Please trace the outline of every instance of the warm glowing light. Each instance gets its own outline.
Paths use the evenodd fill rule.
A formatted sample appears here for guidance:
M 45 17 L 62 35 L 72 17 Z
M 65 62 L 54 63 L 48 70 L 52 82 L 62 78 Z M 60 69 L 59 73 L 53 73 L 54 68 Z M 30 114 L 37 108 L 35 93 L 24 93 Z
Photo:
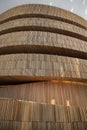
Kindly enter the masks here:
M 71 84 L 71 83 L 74 84 L 87 85 L 87 83 L 82 82 L 78 81 L 77 82 L 75 81 L 61 80 L 51 80 L 51 82 L 55 83 L 59 83 L 59 82 Z
M 55 105 L 56 103 L 55 99 L 52 99 L 51 102 L 52 105 Z
M 63 81 L 63 83 L 73 83 L 70 81 Z
M 71 83 L 76 84 L 87 85 L 87 83 L 80 82 L 70 81 L 61 81 L 64 83 Z
M 51 80 L 51 82 L 58 83 L 60 81 L 56 80 Z
M 66 100 L 67 107 L 68 106 L 70 106 L 70 104 L 69 100 Z

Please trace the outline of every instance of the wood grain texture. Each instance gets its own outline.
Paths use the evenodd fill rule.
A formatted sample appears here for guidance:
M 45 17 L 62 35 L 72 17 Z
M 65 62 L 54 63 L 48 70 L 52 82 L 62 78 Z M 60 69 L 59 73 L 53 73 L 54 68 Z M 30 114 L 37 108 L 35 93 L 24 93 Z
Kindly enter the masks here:
M 40 32 L 34 31 L 28 31 L 30 32 L 25 31 L 23 32 L 16 32 L 9 34 L 7 34 L 0 36 L 0 54 L 6 54 L 23 53 L 37 53 L 48 54 L 63 55 L 73 57 L 85 59 L 87 59 L 87 54 L 86 56 L 87 49 L 86 42 L 78 39 L 67 36 L 61 35 L 62 34 L 57 34 L 45 32 L 38 31 Z
M 8 129 L 11 130 L 20 130 L 18 129 L 23 130 L 37 130 L 35 129 L 42 130 L 52 130 L 50 129 L 55 130 L 53 129 L 57 130 L 59 129 L 60 130 L 86 130 L 87 126 L 87 123 L 83 122 L 77 122 L 73 123 L 75 122 L 71 123 L 61 123 L 47 122 L 25 122 L 11 121 L 4 121 L 0 122 L 1 127 L 0 128 L 1 130 L 5 129 L 4 130 Z
M 4 34 L 9 33 L 16 31 L 16 32 L 19 31 L 33 30 L 35 31 L 42 30 L 40 31 L 50 32 L 62 34 L 71 36 L 72 37 L 73 37 L 87 41 L 87 32 L 86 30 L 71 24 L 59 21 L 51 20 L 43 18 L 25 18 L 23 19 L 24 18 L 20 19 L 14 20 L 1 24 L 0 27 L 0 34 Z
M 85 60 L 74 58 L 65 57 L 61 56 L 50 55 L 38 54 L 12 54 L 10 55 L 1 55 L 0 58 L 1 63 L 0 64 L 0 76 L 5 78 L 5 76 L 7 76 L 11 78 L 14 76 L 21 76 L 19 79 L 20 81 L 22 76 L 26 76 L 31 77 L 33 80 L 33 77 L 39 80 L 40 78 L 48 80 L 51 79 L 68 79 L 66 80 L 72 79 L 74 81 L 76 79 L 78 80 L 76 81 L 83 80 L 87 81 L 87 72 L 86 68 L 87 64 L 87 61 Z
M 30 5 L 25 5 L 16 7 L 7 11 L 6 12 L 1 14 L 0 17 L 0 21 L 1 23 L 6 21 L 7 19 L 7 21 L 11 19 L 18 18 L 22 17 L 20 16 L 26 17 L 31 16 L 35 16 L 35 14 L 37 18 L 37 16 L 40 17 L 44 17 L 54 19 L 60 20 L 59 19 L 65 22 L 67 22 L 83 27 L 87 28 L 87 24 L 86 20 L 85 20 L 79 16 L 68 11 L 61 9 L 57 7 L 53 7 L 46 5 L 42 5 L 28 4 Z
M 51 82 L 43 82 L 31 83 L 16 85 L 0 86 L 1 87 L 0 90 L 0 97 L 5 98 L 5 97 L 8 98 L 23 100 L 38 102 L 42 103 L 46 103 L 51 104 L 51 102 L 54 98 L 55 101 L 55 104 L 60 105 L 68 106 L 67 105 L 67 101 L 69 101 L 70 106 L 85 106 L 86 108 L 87 104 L 87 86 L 86 84 L 76 83 L 70 82 L 70 83 L 57 81 L 55 82 L 49 81 Z
M 2 99 L 4 98 L 0 99 L 0 104 L 1 102 L 2 107 L 0 107 L 0 129 L 3 130 L 3 129 L 6 130 L 8 128 L 9 130 L 11 129 L 15 130 L 19 130 L 20 127 L 20 130 L 32 130 L 37 129 L 42 130 L 40 129 L 47 130 L 53 129 L 55 128 L 57 130 L 58 128 L 62 130 L 74 130 L 76 127 L 79 130 L 86 130 L 87 122 L 86 115 L 85 117 L 86 111 L 86 107 L 70 107 L 60 106 L 44 104 L 41 104 L 33 102 L 29 102 L 20 100 L 8 99 Z M 81 116 L 82 114 L 83 116 L 83 117 Z M 80 110 L 82 109 L 83 111 Z M 84 121 L 83 119 L 84 117 Z
M 26 5 L 15 7 L 0 15 L 0 130 L 62 130 L 87 130 L 87 21 L 80 17 L 72 13 L 59 8 L 49 6 L 45 5 L 35 5 Z
M 35 122 L 56 122 L 54 123 L 59 122 L 63 123 L 66 122 L 85 122 L 87 121 L 86 117 L 85 113 L 86 115 L 86 107 L 78 107 L 72 106 L 74 107 L 68 106 L 60 106 L 47 104 L 43 104 L 32 102 L 20 100 L 10 99 L 6 99 L 2 98 L 1 100 L 0 98 L 0 104 L 1 102 L 2 106 L 0 109 L 0 113 L 1 115 L 0 120 L 11 121 L 32 122 L 32 121 Z M 83 117 L 81 116 L 83 113 Z
M 87 31 L 80 26 L 75 25 L 77 24 L 72 24 L 71 22 L 67 21 L 63 21 L 59 16 L 60 20 L 45 18 L 37 17 L 39 18 L 30 18 L 26 17 L 18 19 L 18 17 L 15 17 L 15 19 L 8 20 L 3 22 L 5 23 L 1 23 L 1 27 L 0 30 L 4 31 L 7 29 L 8 32 L 0 37 L 1 44 L 0 53 L 0 54 L 4 56 L 0 56 L 1 63 L 0 68 L 1 72 L 0 74 L 0 78 L 3 83 L 4 80 L 6 81 L 12 78 L 12 80 L 27 81 L 31 81 L 31 79 L 35 81 L 38 80 L 59 79 L 64 78 L 62 79 L 72 80 L 85 81 L 87 80 L 86 65 L 86 60 L 80 60 L 83 59 L 87 59 L 86 53 L 87 51 L 86 44 L 85 40 L 87 39 Z M 38 5 L 27 5 L 23 6 L 17 7 L 9 11 L 1 15 L 1 21 L 15 16 L 20 16 L 16 13 L 18 12 L 22 14 L 19 14 L 22 15 L 27 13 L 32 12 L 32 15 L 35 12 L 41 11 L 44 13 L 43 11 L 46 7 L 48 12 L 49 15 L 49 7 L 51 10 L 51 8 L 55 10 L 56 8 L 48 6 Z M 44 30 L 32 30 L 30 33 L 28 29 L 27 32 L 19 29 L 24 29 L 30 28 L 34 29 L 38 27 L 37 26 L 41 29 L 43 26 L 43 29 L 47 29 L 52 31 L 56 31 L 57 28 L 59 32 L 59 34 L 56 34 L 48 32 L 43 32 Z M 67 14 L 66 16 L 68 21 L 68 18 L 68 12 L 60 9 L 58 9 L 61 15 L 60 16 Z M 38 53 L 36 54 L 15 54 L 13 53 Z M 74 18 L 78 15 L 75 15 L 71 13 L 70 17 Z M 10 36 L 8 29 L 10 29 L 13 33 L 12 32 Z M 13 32 L 14 31 L 19 31 L 14 29 L 18 29 L 22 32 Z M 52 56 L 52 53 L 54 55 L 64 55 L 62 56 Z M 81 37 L 76 37 L 77 35 L 81 35 Z M 83 21 L 79 16 L 78 19 Z M 5 54 L 13 54 L 11 55 L 3 55 Z M 12 13 L 14 16 L 9 16 Z M 7 18 L 6 17 L 7 13 L 9 17 Z M 26 79 L 25 75 L 29 79 L 25 80 Z M 67 58 L 69 57 L 75 57 L 73 58 Z M 75 59 L 77 58 L 82 58 L 80 59 Z M 56 12 L 54 11 L 53 15 Z M 70 32 L 72 32 L 73 36 Z M 47 54 L 51 54 L 51 55 L 47 55 Z M 52 30 L 50 29 L 55 28 Z M 83 38 L 80 40 L 78 39 Z M 76 38 L 73 37 L 75 36 Z

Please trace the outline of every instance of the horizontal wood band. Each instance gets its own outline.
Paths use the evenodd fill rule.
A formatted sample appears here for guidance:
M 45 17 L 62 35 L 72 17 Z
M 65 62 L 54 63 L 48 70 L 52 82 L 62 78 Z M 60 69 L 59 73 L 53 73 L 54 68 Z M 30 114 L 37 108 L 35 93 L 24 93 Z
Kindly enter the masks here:
M 79 81 L 79 80 L 83 81 L 87 81 L 87 68 L 86 70 L 87 65 L 87 61 L 85 60 L 74 58 L 65 57 L 61 56 L 50 55 L 38 54 L 13 54 L 9 55 L 1 55 L 0 58 L 0 72 L 1 82 L 3 77 L 5 80 L 5 76 L 9 77 L 11 81 L 11 77 L 12 79 L 13 80 L 16 76 L 16 80 L 22 81 L 24 78 L 24 81 L 29 81 L 34 80 L 32 81 L 55 79 L 62 79 L 75 80 Z M 19 77 L 19 78 L 17 77 L 18 75 Z
M 54 20 L 60 21 L 74 25 L 79 27 L 83 29 L 86 29 L 87 31 L 87 28 L 79 23 L 74 22 L 64 18 L 52 16 L 48 15 L 40 14 L 26 14 L 28 15 L 24 14 L 26 15 L 19 15 L 11 17 L 5 20 L 0 22 L 0 24 L 2 24 L 10 21 L 19 19 L 24 18 L 44 18 Z
M 87 45 L 86 47 L 87 42 L 74 38 L 67 36 L 59 34 L 50 33 L 48 32 L 32 31 L 25 31 L 21 32 L 16 32 L 3 35 L 0 36 L 0 54 L 10 53 L 23 52 L 22 50 L 23 50 L 22 48 L 24 47 L 24 51 L 25 53 L 28 52 L 34 52 L 35 50 L 35 54 L 36 53 L 38 49 L 38 53 L 42 53 L 41 52 L 49 54 L 62 54 L 66 55 L 66 53 L 68 53 L 67 56 L 73 56 L 74 54 L 74 57 L 82 58 L 86 59 Z M 50 50 L 53 50 L 53 51 L 50 52 Z M 43 50 L 41 49 L 43 46 Z M 32 49 L 31 47 L 32 45 Z M 19 48 L 20 46 L 20 50 Z M 26 47 L 28 48 L 25 48 Z M 55 52 L 54 50 L 55 49 Z
M 20 27 L 16 27 L 4 30 L 0 32 L 0 36 L 1 35 L 14 32 L 25 31 L 39 31 L 46 32 L 50 32 L 58 34 L 63 34 L 64 35 L 73 37 L 84 41 L 87 41 L 87 37 L 81 35 L 76 33 L 71 32 L 64 30 L 54 28 L 46 27 L 42 26 L 44 27 L 38 26 L 24 26 L 26 27 L 22 26 Z
M 13 54 L 19 54 L 23 53 L 21 54 L 25 53 L 28 54 L 29 53 L 44 54 L 56 55 L 61 56 L 73 57 L 74 58 L 83 59 L 87 60 L 87 53 L 85 52 L 83 52 L 75 50 L 65 48 L 59 47 L 45 46 L 41 45 L 43 46 L 39 45 L 17 45 L 15 46 L 11 46 L 1 47 L 0 50 L 0 55 Z
M 39 19 L 35 18 L 31 19 L 25 18 L 27 19 L 22 19 L 11 21 L 0 26 L 0 35 L 2 35 L 8 33 L 22 31 L 42 31 L 46 32 L 57 33 L 73 37 L 86 41 L 87 41 L 87 31 L 83 29 L 81 29 L 78 27 L 72 25 L 72 26 L 69 24 L 65 24 L 67 23 L 57 21 L 57 23 L 55 20 L 55 22 L 52 20 L 43 19 Z
M 11 18 L 11 20 L 19 17 L 21 18 L 22 17 L 31 17 L 29 16 L 34 17 L 34 16 L 37 17 L 43 17 L 52 19 L 59 20 L 73 24 L 74 24 L 81 27 L 86 28 L 87 28 L 87 24 L 85 20 L 77 15 L 74 14 L 68 11 L 58 8 L 45 5 L 46 6 L 42 5 L 28 4 L 30 5 L 25 5 L 16 7 L 7 11 L 4 13 L 0 15 L 0 23 L 7 22 L 8 19 L 8 22 Z M 81 21 L 80 23 L 78 22 Z

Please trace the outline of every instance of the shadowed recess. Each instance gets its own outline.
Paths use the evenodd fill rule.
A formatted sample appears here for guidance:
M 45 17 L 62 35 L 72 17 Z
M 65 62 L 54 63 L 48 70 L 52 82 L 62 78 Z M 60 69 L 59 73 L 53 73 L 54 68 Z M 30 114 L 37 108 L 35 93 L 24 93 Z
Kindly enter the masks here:
M 9 54 L 14 54 L 25 53 L 29 53 L 44 54 L 48 54 L 55 55 L 64 56 L 76 58 L 83 59 L 87 59 L 87 53 L 85 52 L 78 51 L 71 49 L 64 48 L 58 47 L 54 47 L 48 46 L 44 45 L 46 46 L 40 45 L 18 45 L 14 46 L 8 46 L 0 48 L 0 55 Z
M 84 26 L 79 23 L 75 22 L 76 21 L 71 21 L 71 20 L 60 17 L 53 16 L 49 15 L 39 14 L 26 14 L 22 15 L 18 15 L 10 17 L 4 20 L 0 21 L 0 25 L 1 24 L 14 20 L 22 18 L 44 18 L 49 19 L 56 20 L 68 23 L 79 27 L 87 30 L 87 27 Z
M 14 32 L 25 31 L 36 31 L 49 32 L 57 34 L 63 34 L 64 35 L 73 37 L 84 41 L 87 41 L 87 37 L 83 35 L 80 35 L 80 34 L 69 31 L 62 29 L 55 28 L 42 26 L 22 26 L 18 27 L 14 27 L 9 29 L 2 30 L 4 31 L 0 31 L 0 35 L 6 34 Z
M 15 85 L 29 83 L 39 82 L 43 82 L 44 80 L 44 82 L 51 81 L 55 83 L 56 80 L 62 82 L 66 83 L 71 82 L 73 83 L 74 82 L 87 84 L 87 79 L 73 78 L 63 78 L 51 76 L 50 77 L 46 76 L 36 76 L 38 77 L 34 76 L 22 76 L 18 75 L 20 76 L 0 76 L 0 86 L 3 87 L 2 85 Z

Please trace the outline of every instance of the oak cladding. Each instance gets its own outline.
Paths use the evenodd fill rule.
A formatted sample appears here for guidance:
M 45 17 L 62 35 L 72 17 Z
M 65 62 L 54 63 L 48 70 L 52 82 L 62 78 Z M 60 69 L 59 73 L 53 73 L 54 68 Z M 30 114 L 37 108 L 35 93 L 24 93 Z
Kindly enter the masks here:
M 69 84 L 67 80 L 66 84 L 65 82 L 57 81 L 48 81 L 50 82 L 44 81 L 46 82 L 41 82 L 31 83 L 16 85 L 10 85 L 4 86 L 6 85 L 0 86 L 0 97 L 5 98 L 5 97 L 15 99 L 31 101 L 42 103 L 47 103 L 51 104 L 53 99 L 55 101 L 54 103 L 58 105 L 62 105 L 65 106 L 69 105 L 72 106 L 76 105 L 74 106 L 79 106 L 79 107 L 81 106 L 86 107 L 87 105 L 87 84 L 83 84 L 76 82 L 77 83 L 70 82 Z M 68 101 L 68 105 L 67 103 Z
M 36 30 L 38 29 L 42 31 L 47 31 L 57 33 L 61 34 L 59 33 L 61 33 L 65 35 L 69 35 L 73 37 L 75 37 L 79 39 L 81 38 L 83 40 L 87 40 L 86 38 L 87 36 L 87 32 L 86 30 L 71 24 L 62 22 L 60 21 L 55 21 L 47 19 L 37 18 L 25 18 L 23 19 L 13 20 L 6 23 L 0 25 L 0 34 L 10 33 L 10 32 L 28 30 Z M 44 27 L 44 30 L 42 30 L 43 28 L 41 27 Z
M 0 102 L 2 106 L 1 108 L 0 106 L 0 120 L 13 121 L 31 122 L 34 121 L 43 122 L 41 121 L 46 122 L 56 122 L 54 123 L 59 122 L 63 123 L 66 122 L 77 122 L 75 121 L 82 122 L 80 121 L 85 122 L 87 121 L 86 117 L 85 113 L 86 115 L 86 107 L 78 107 L 72 106 L 74 107 L 68 106 L 60 106 L 47 104 L 43 104 L 32 102 L 20 100 L 10 99 L 1 98 L 0 101 Z M 82 116 L 83 113 L 83 118 Z
M 31 16 L 36 17 L 41 17 L 45 18 L 45 17 L 50 19 L 59 20 L 73 24 L 79 26 L 83 28 L 87 28 L 87 22 L 82 18 L 77 15 L 74 14 L 68 11 L 58 8 L 45 5 L 41 5 L 29 4 L 30 5 L 25 5 L 16 7 L 7 11 L 6 12 L 1 14 L 0 17 L 0 21 L 1 23 L 6 22 L 7 22 L 14 19 L 21 18 L 21 17 L 24 18 L 29 16 L 33 17 Z
M 20 128 L 20 130 L 26 129 L 24 130 L 33 130 L 37 128 L 41 129 L 46 130 L 53 128 L 57 129 L 60 128 L 67 130 L 75 130 L 73 129 L 78 128 L 78 130 L 85 130 L 85 129 L 87 125 L 86 120 L 87 122 L 86 116 L 85 118 L 86 112 L 86 107 L 70 107 L 60 106 L 45 104 L 41 104 L 33 102 L 24 101 L 22 100 L 6 99 L 2 98 L 1 100 L 0 98 L 0 103 L 2 107 L 0 107 L 0 128 L 1 130 L 6 129 L 8 128 L 9 130 L 13 129 L 14 130 L 18 130 L 18 128 Z
M 85 69 L 87 65 L 87 61 L 85 60 L 74 58 L 65 57 L 61 56 L 50 55 L 38 54 L 13 54 L 9 55 L 1 55 L 0 58 L 1 63 L 0 64 L 0 76 L 31 76 L 38 77 L 38 81 L 41 76 L 42 78 L 46 76 L 47 77 L 55 79 L 58 78 L 72 78 L 80 80 L 84 79 L 87 80 L 87 70 Z
M 43 5 L 30 4 L 16 7 L 5 12 L 0 15 L 0 130 L 87 130 L 87 21 L 80 17 L 72 13 L 59 8 Z
M 87 54 L 86 56 L 87 49 L 86 45 L 87 43 L 84 41 L 74 38 L 67 36 L 62 35 L 60 34 L 56 34 L 44 32 L 38 31 L 40 32 L 34 31 L 28 31 L 30 32 L 25 31 L 23 32 L 16 32 L 9 34 L 7 34 L 0 36 L 0 54 L 6 54 L 23 53 L 29 53 L 46 54 L 50 54 L 66 56 L 79 58 L 83 59 L 87 59 Z M 16 40 L 15 38 L 16 36 Z

